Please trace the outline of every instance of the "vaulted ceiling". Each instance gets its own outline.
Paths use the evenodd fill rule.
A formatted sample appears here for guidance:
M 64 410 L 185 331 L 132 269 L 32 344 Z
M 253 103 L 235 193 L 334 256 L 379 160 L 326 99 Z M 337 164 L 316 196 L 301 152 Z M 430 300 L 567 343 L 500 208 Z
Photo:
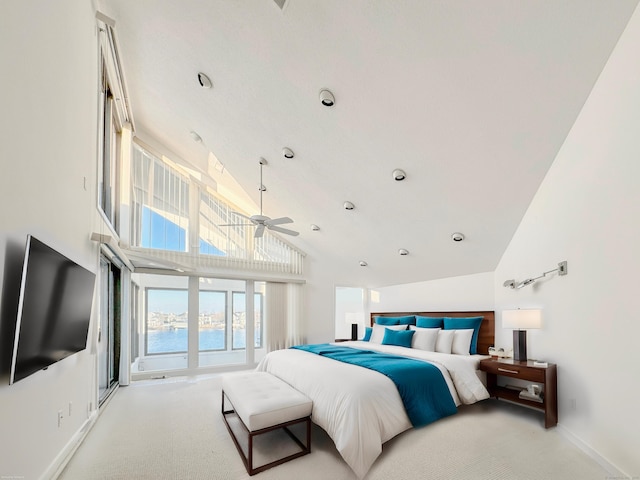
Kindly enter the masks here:
M 542 180 L 565 139 L 639 0 L 482 1 L 472 0 L 287 0 L 282 8 L 273 0 L 98 0 L 99 9 L 115 20 L 119 49 L 137 133 L 149 141 L 155 141 L 201 172 L 216 174 L 216 158 L 258 204 L 259 158 L 269 160 L 264 170 L 264 214 L 271 217 L 290 216 L 299 237 L 283 237 L 318 261 L 341 265 L 342 273 L 359 283 L 376 287 L 494 270 Z M 334 92 L 335 106 L 323 107 L 318 94 L 324 87 Z M 198 71 L 206 74 L 214 84 L 209 90 L 199 86 Z M 392 170 L 402 168 L 408 177 L 402 182 L 393 181 Z M 293 160 L 282 157 L 283 146 L 296 152 Z M 452 242 L 452 232 L 463 232 L 465 241 Z M 346 211 L 343 202 L 352 201 L 356 209 Z M 197 132 L 203 142 L 195 142 L 190 132 Z M 410 255 L 399 256 L 401 247 Z

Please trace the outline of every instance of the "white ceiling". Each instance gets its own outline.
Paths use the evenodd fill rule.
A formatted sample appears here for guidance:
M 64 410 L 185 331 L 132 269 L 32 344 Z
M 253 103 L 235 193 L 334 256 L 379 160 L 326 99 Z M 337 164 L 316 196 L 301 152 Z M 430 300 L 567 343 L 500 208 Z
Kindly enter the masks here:
M 289 0 L 281 11 L 273 0 L 103 0 L 99 9 L 114 19 L 136 130 L 143 139 L 154 139 L 201 171 L 210 169 L 209 152 L 214 154 L 257 203 L 260 157 L 266 157 L 264 211 L 270 217 L 289 216 L 296 222 L 288 226 L 301 232 L 299 238 L 284 237 L 310 255 L 313 262 L 341 265 L 341 275 L 366 286 L 397 284 L 494 270 L 536 191 L 582 107 L 639 0 L 478 1 L 474 0 Z M 335 107 L 323 107 L 318 99 L 321 88 L 329 88 L 336 97 Z M 196 73 L 205 72 L 213 82 L 213 89 L 200 88 Z M 407 180 L 395 183 L 391 174 L 396 167 L 406 170 Z M 458 230 L 466 235 L 465 242 L 453 243 L 450 235 Z M 284 159 L 281 152 L 286 145 L 295 151 L 295 159 Z M 349 199 L 357 208 L 349 213 L 341 205 Z M 192 141 L 191 130 L 202 136 L 203 144 Z M 410 251 L 407 257 L 398 256 L 399 247 Z M 311 231 L 311 223 L 321 226 L 318 232 Z

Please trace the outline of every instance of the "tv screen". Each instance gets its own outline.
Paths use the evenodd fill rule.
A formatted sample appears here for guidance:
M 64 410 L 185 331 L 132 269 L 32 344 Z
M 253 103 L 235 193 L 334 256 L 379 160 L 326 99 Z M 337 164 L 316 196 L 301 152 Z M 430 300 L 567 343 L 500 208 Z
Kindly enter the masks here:
M 22 379 L 50 365 L 86 348 L 95 280 L 95 274 L 82 267 L 29 234 L 27 241 L 22 275 L 15 336 L 11 368 L 10 384 Z

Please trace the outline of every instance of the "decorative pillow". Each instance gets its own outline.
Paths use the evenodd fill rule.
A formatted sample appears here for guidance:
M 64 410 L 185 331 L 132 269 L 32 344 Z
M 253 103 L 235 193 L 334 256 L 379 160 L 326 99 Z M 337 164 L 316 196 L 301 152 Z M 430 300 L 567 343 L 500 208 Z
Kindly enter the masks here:
M 363 338 L 362 341 L 366 341 L 367 342 L 369 341 L 372 334 L 373 329 L 370 327 L 365 327 L 365 333 Z
M 412 316 L 388 317 L 374 316 L 374 323 L 382 325 L 406 325 L 415 324 L 415 316 L 411 315 Z
M 470 346 L 474 331 L 473 329 L 461 329 L 452 331 L 454 332 L 451 350 L 451 354 L 469 355 L 470 350 Z
M 372 328 L 372 332 L 369 342 L 374 343 L 381 344 L 385 333 L 385 329 L 388 329 L 398 331 L 406 330 L 407 326 L 405 325 L 396 325 L 386 326 L 378 324 L 374 324 Z
M 416 327 L 412 325 L 410 329 L 416 332 L 412 340 L 412 348 L 427 351 L 435 351 L 436 342 L 440 329 L 434 328 L 422 328 Z
M 453 342 L 454 330 L 438 330 L 438 333 L 435 346 L 435 351 L 440 353 L 444 353 L 451 354 L 452 342 Z
M 446 317 L 444 319 L 444 330 L 469 329 L 473 329 L 474 333 L 471 342 L 469 352 L 471 354 L 477 354 L 477 344 L 478 334 L 483 317 L 462 317 L 458 318 Z
M 430 317 L 416 316 L 416 326 L 424 328 L 442 328 L 444 319 L 443 317 Z
M 397 331 L 387 328 L 385 332 L 383 340 L 381 345 L 394 345 L 404 347 L 411 348 L 412 342 L 412 338 L 416 332 L 412 330 Z

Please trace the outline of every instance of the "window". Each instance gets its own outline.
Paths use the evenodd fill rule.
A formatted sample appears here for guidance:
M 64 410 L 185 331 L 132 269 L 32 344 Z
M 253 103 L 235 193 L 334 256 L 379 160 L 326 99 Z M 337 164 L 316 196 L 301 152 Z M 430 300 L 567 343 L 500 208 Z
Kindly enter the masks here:
M 138 324 L 139 326 L 140 300 L 140 287 L 135 282 L 131 282 L 130 293 L 131 291 L 130 320 L 130 333 L 131 359 L 134 360 L 139 357 L 139 348 L 140 338 Z
M 131 247 L 150 260 L 163 259 L 196 269 L 221 267 L 237 270 L 269 271 L 281 273 L 303 274 L 304 254 L 267 230 L 261 238 L 254 239 L 255 226 L 232 205 L 193 176 L 190 169 L 175 163 L 170 159 L 153 151 L 138 140 L 133 143 L 131 161 L 131 203 Z
M 244 226 L 220 226 L 229 224 L 238 225 L 246 224 L 247 220 L 239 215 L 225 202 L 206 191 L 202 191 L 200 197 L 199 217 L 200 237 L 200 253 L 205 255 L 226 256 L 231 256 L 235 258 L 246 258 L 248 237 L 247 230 Z
M 226 304 L 227 295 L 225 291 L 214 291 L 200 290 L 199 295 L 199 352 L 226 350 L 227 339 Z
M 232 327 L 232 335 L 233 349 L 246 349 L 246 326 L 247 322 L 246 307 L 246 292 L 233 292 L 232 301 L 233 314 Z M 254 328 L 254 348 L 262 348 L 263 302 L 263 293 L 254 293 L 254 312 L 253 316 Z
M 132 165 L 133 205 L 132 224 L 133 245 L 145 248 L 185 252 L 188 244 L 189 210 L 189 183 L 186 177 L 154 155 L 135 144 Z
M 120 231 L 118 212 L 120 198 L 119 185 L 121 163 L 120 155 L 122 132 L 123 126 L 131 124 L 131 116 L 128 104 L 126 91 L 121 71 L 113 20 L 99 13 L 97 14 L 99 34 L 100 76 L 100 117 L 98 137 L 99 141 L 98 170 L 98 206 L 104 217 L 116 233 Z
M 364 334 L 365 322 L 364 316 L 365 312 L 365 289 L 360 287 L 343 287 L 337 286 L 335 289 L 335 339 L 351 339 L 351 325 L 356 324 L 358 329 L 357 338 L 362 338 Z
M 146 288 L 146 336 L 145 355 L 152 355 L 172 353 L 186 353 L 188 349 L 188 289 L 174 289 Z
M 98 203 L 102 211 L 116 231 L 118 231 L 117 218 L 118 185 L 117 181 L 119 173 L 120 130 L 118 126 L 115 111 L 115 103 L 106 74 L 106 69 L 103 68 L 102 99 L 103 97 L 102 112 L 102 118 L 103 130 L 101 133 L 102 147 L 101 164 L 98 170 L 98 181 L 99 185 L 98 190 Z

